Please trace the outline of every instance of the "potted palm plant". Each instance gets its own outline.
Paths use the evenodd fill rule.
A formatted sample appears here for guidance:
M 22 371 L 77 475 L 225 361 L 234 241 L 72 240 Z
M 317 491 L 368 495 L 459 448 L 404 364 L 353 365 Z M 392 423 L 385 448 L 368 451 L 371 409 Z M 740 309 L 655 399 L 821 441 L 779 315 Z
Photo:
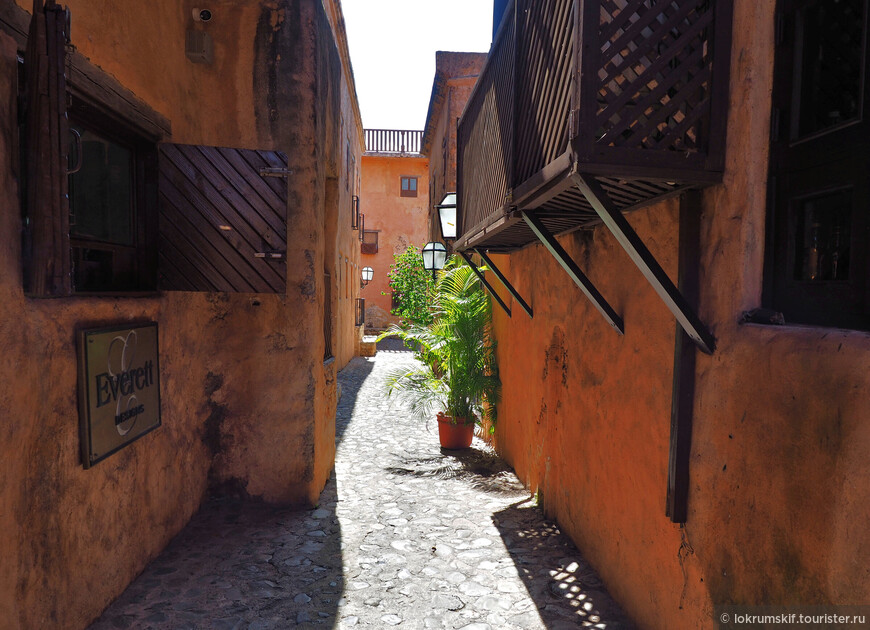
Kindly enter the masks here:
M 491 310 L 489 297 L 484 291 L 479 280 L 466 263 L 453 260 L 448 264 L 436 283 L 432 303 L 433 321 L 426 325 L 413 322 L 391 328 L 381 336 L 398 336 L 415 347 L 420 361 L 413 365 L 396 369 L 387 376 L 387 394 L 398 396 L 407 401 L 413 414 L 420 418 L 437 417 L 442 448 L 466 448 L 471 444 L 474 426 L 484 419 L 493 421 L 500 392 L 500 385 L 495 358 L 495 344 L 491 334 Z

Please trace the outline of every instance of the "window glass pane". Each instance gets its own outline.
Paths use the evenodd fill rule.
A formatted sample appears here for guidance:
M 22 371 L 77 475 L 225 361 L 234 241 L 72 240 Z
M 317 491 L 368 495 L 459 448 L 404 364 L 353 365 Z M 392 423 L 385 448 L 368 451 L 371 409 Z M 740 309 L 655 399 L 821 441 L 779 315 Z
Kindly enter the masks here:
M 417 189 L 417 179 L 415 178 L 409 178 L 409 186 L 411 191 L 416 191 Z
M 405 191 L 409 190 L 409 180 L 410 179 L 402 177 L 404 178 L 401 178 L 401 188 L 404 192 Z
M 800 13 L 799 40 L 800 59 L 799 136 L 803 137 L 859 118 L 862 94 L 862 64 L 864 13 L 864 0 L 827 0 L 814 3 Z
M 70 208 L 76 222 L 70 228 L 71 236 L 127 245 L 134 245 L 133 228 L 133 196 L 132 173 L 133 156 L 131 150 L 93 132 L 75 125 L 71 125 L 81 136 L 81 169 L 69 177 Z
M 852 189 L 845 189 L 802 200 L 798 203 L 797 212 L 796 258 L 795 279 L 803 281 L 848 281 L 850 254 L 849 248 L 852 196 Z

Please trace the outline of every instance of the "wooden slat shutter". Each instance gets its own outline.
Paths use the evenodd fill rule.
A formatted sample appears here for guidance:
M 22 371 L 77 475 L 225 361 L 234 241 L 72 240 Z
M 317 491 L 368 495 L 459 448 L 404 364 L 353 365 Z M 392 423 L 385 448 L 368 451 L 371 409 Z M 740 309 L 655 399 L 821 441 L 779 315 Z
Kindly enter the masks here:
M 68 295 L 71 290 L 69 247 L 69 209 L 67 201 L 67 149 L 69 141 L 66 114 L 65 62 L 69 14 L 52 0 L 35 0 L 25 56 L 25 106 L 26 126 L 24 148 L 25 160 L 24 179 L 27 221 L 24 242 L 24 289 L 27 294 L 36 297 L 50 297 Z
M 166 290 L 260 293 L 284 293 L 286 289 L 286 239 L 287 177 L 263 177 L 260 169 L 286 169 L 286 155 L 277 152 L 176 144 L 159 145 L 159 270 L 160 288 Z

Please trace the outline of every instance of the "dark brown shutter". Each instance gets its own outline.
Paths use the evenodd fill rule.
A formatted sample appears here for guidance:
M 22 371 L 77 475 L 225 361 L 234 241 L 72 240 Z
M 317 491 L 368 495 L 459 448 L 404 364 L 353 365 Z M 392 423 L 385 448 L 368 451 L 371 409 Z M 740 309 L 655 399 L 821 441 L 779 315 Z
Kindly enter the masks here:
M 69 140 L 66 113 L 66 83 L 64 75 L 69 14 L 50 0 L 43 6 L 42 0 L 35 0 L 25 56 L 25 112 L 24 173 L 26 225 L 24 243 L 24 289 L 28 295 L 42 297 L 68 295 L 71 290 L 69 243 L 69 213 L 67 199 L 67 157 Z
M 159 276 L 161 289 L 171 290 L 268 293 L 284 293 L 286 289 L 286 243 L 287 177 L 261 175 L 261 169 L 286 169 L 286 155 L 276 152 L 175 144 L 166 143 L 159 146 L 159 190 L 160 206 L 159 229 Z

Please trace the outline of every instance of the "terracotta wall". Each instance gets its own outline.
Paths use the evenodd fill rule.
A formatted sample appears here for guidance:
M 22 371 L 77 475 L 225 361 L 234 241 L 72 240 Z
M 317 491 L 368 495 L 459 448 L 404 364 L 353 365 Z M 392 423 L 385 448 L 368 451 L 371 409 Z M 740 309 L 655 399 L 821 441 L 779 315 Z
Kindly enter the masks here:
M 0 546 L 0 626 L 8 628 L 82 628 L 104 608 L 189 519 L 209 489 L 280 503 L 314 503 L 332 467 L 334 452 L 335 372 L 354 355 L 358 331 L 344 305 L 333 309 L 335 359 L 324 363 L 324 273 L 341 249 L 353 252 L 348 191 L 344 191 L 346 144 L 359 162 L 361 144 L 352 85 L 317 53 L 318 42 L 340 64 L 321 4 L 311 0 L 241 3 L 219 1 L 210 7 L 215 18 L 207 25 L 216 47 L 212 66 L 189 63 L 182 49 L 193 3 L 159 0 L 146 3 L 117 3 L 70 0 L 73 43 L 80 52 L 172 122 L 172 142 L 284 150 L 289 159 L 287 295 L 260 295 L 172 292 L 148 298 L 98 298 L 28 299 L 22 292 L 17 166 L 14 162 L 16 43 L 0 33 L 0 205 L 8 210 L 0 214 L 0 350 L 6 359 L 0 366 L 0 448 L 0 525 L 5 533 Z M 76 392 L 75 329 L 149 319 L 159 324 L 162 426 L 89 470 L 80 465 Z M 327 90 L 336 93 L 340 112 L 318 99 Z M 343 183 L 330 195 L 329 178 Z
M 427 241 L 427 217 L 429 202 L 428 158 L 422 157 L 374 155 L 366 154 L 363 158 L 363 171 L 361 201 L 361 211 L 365 216 L 365 230 L 379 230 L 379 248 L 377 254 L 362 254 L 360 266 L 371 266 L 374 272 L 373 280 L 359 293 L 366 301 L 366 327 L 382 329 L 399 319 L 390 315 L 391 299 L 388 276 L 395 254 L 403 252 L 411 245 L 421 249 Z M 414 176 L 418 178 L 418 197 L 400 197 L 401 176 Z
M 540 245 L 495 260 L 534 308 L 534 320 L 517 307 L 511 320 L 494 308 L 500 368 L 505 387 L 496 434 L 497 445 L 532 491 L 540 491 L 543 504 L 600 572 L 608 588 L 642 628 L 715 628 L 714 604 L 866 604 L 870 597 L 870 449 L 870 334 L 817 327 L 738 325 L 741 312 L 761 305 L 774 18 L 773 2 L 735 1 L 727 167 L 723 184 L 707 189 L 703 198 L 700 314 L 718 340 L 714 356 L 698 355 L 688 519 L 685 528 L 671 523 L 665 513 L 675 320 L 604 227 L 559 239 L 625 321 L 626 333 L 621 338 L 608 325 Z M 678 203 L 673 199 L 628 215 L 630 222 L 671 277 L 676 278 Z

